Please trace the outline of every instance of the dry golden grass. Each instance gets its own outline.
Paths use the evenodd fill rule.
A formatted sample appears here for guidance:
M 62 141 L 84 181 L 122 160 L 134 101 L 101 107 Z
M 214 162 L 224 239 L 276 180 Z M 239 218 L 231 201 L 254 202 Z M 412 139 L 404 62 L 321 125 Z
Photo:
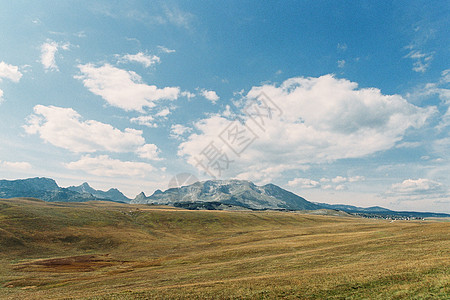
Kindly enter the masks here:
M 270 299 L 324 299 L 364 298 L 377 299 L 448 299 L 450 292 L 450 222 L 436 222 L 416 221 L 394 222 L 356 218 L 321 216 L 282 212 L 251 212 L 189 211 L 171 208 L 140 205 L 136 206 L 110 203 L 49 203 L 27 200 L 0 200 L 0 299 L 13 299 L 80 298 L 85 299 Z

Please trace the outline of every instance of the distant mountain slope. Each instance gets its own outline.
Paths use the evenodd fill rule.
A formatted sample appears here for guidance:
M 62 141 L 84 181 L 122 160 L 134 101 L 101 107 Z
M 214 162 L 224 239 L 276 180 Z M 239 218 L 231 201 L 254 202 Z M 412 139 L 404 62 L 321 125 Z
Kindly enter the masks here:
M 441 218 L 450 217 L 450 214 L 442 213 L 426 212 L 404 211 L 395 211 L 387 209 L 382 207 L 376 206 L 366 208 L 349 205 L 320 203 L 314 202 L 316 204 L 328 209 L 340 210 L 348 213 L 362 215 L 368 217 L 372 216 L 391 217 L 399 216 L 399 217 L 422 218 L 428 218 L 432 217 Z
M 109 200 L 107 199 L 98 197 L 86 192 L 78 192 L 65 188 L 60 188 L 53 179 L 36 177 L 36 178 L 13 180 L 0 180 L 0 198 L 32 197 L 35 198 L 50 202 L 83 202 L 97 200 Z
M 98 198 L 111 200 L 112 201 L 129 203 L 132 200 L 128 198 L 123 194 L 118 189 L 112 188 L 107 191 L 97 190 L 93 188 L 86 182 L 85 182 L 79 186 L 72 186 L 68 187 L 69 190 L 74 191 L 80 193 L 88 193 Z
M 263 186 L 257 186 L 251 182 L 242 180 L 208 180 L 210 181 L 199 182 L 178 188 L 172 188 L 163 192 L 158 189 L 153 195 L 146 197 L 142 193 L 130 202 L 133 203 L 143 203 L 164 204 L 180 206 L 187 205 L 192 207 L 192 203 L 216 203 L 234 207 L 238 206 L 251 209 L 281 209 L 304 210 L 313 210 L 323 208 L 318 205 L 311 203 L 303 198 L 272 184 L 268 184 Z
M 379 212 L 392 212 L 391 210 L 381 207 L 377 206 L 371 207 L 366 208 L 349 205 L 339 204 L 333 204 L 321 203 L 313 202 L 316 204 L 325 208 L 331 209 L 335 209 L 344 211 L 349 212 L 372 212 L 370 213 Z

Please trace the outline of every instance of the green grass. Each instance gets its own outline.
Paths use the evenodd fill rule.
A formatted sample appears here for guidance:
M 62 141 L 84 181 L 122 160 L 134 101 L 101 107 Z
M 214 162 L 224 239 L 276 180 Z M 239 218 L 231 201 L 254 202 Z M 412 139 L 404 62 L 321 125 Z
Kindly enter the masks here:
M 29 299 L 62 298 L 89 299 L 289 299 L 448 299 L 450 291 L 450 222 L 407 221 L 391 223 L 387 221 L 345 217 L 322 216 L 283 212 L 257 212 L 189 211 L 165 207 L 108 203 L 48 203 L 36 200 L 0 200 L 0 299 Z

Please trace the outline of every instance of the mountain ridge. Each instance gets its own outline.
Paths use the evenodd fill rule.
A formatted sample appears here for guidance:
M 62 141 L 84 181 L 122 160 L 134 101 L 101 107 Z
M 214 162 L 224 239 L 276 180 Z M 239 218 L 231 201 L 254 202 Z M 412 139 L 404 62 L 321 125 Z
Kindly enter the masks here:
M 107 191 L 97 190 L 93 188 L 86 182 L 85 182 L 78 186 L 69 186 L 68 188 L 69 190 L 81 193 L 89 193 L 98 198 L 111 200 L 117 202 L 121 202 L 130 203 L 128 202 L 132 201 L 116 188 L 111 188 Z
M 228 180 L 209 180 L 201 182 L 196 182 L 190 185 L 174 188 L 170 188 L 164 191 L 158 189 L 151 195 L 147 197 L 143 191 L 133 199 L 128 198 L 116 188 L 111 188 L 107 191 L 95 190 L 86 181 L 78 186 L 71 186 L 67 188 L 59 187 L 54 179 L 42 177 L 8 180 L 0 180 L 0 198 L 11 198 L 30 197 L 49 202 L 75 202 L 98 201 L 109 201 L 133 204 L 161 204 L 192 209 L 233 210 L 237 209 L 266 210 L 317 210 L 321 209 L 338 210 L 366 217 L 385 218 L 393 218 L 397 216 L 408 217 L 450 217 L 450 214 L 442 213 L 406 211 L 395 211 L 377 206 L 365 208 L 351 205 L 311 202 L 291 192 L 271 183 L 262 186 L 258 186 L 249 181 L 232 179 Z
M 321 207 L 308 201 L 301 197 L 272 184 L 268 184 L 263 186 L 258 186 L 249 181 L 232 179 L 230 180 L 209 180 L 200 182 L 196 182 L 190 185 L 174 188 L 170 188 L 163 192 L 158 190 L 148 197 L 141 197 L 133 199 L 130 203 L 139 204 L 159 204 L 183 206 L 183 203 L 191 207 L 193 203 L 216 203 L 235 207 L 237 206 L 249 209 L 277 209 L 300 210 L 313 210 L 321 208 Z
M 11 198 L 30 197 L 40 199 L 49 202 L 76 202 L 99 201 L 114 201 L 108 197 L 96 196 L 84 190 L 79 191 L 73 190 L 69 186 L 69 188 L 60 187 L 54 179 L 42 177 L 35 177 L 33 178 L 10 180 L 0 180 L 0 198 Z M 86 183 L 84 186 L 85 190 L 91 187 Z

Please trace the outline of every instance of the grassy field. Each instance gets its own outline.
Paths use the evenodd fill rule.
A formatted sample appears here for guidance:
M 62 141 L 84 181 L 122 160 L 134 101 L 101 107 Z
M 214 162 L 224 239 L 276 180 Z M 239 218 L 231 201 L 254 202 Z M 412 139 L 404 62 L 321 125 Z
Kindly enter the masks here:
M 66 298 L 95 299 L 254 299 L 324 299 L 364 298 L 377 299 L 448 299 L 450 295 L 450 222 L 416 221 L 389 221 L 283 212 L 263 212 L 189 211 L 167 207 L 106 203 L 50 203 L 29 199 L 0 200 L 0 299 L 27 299 Z

